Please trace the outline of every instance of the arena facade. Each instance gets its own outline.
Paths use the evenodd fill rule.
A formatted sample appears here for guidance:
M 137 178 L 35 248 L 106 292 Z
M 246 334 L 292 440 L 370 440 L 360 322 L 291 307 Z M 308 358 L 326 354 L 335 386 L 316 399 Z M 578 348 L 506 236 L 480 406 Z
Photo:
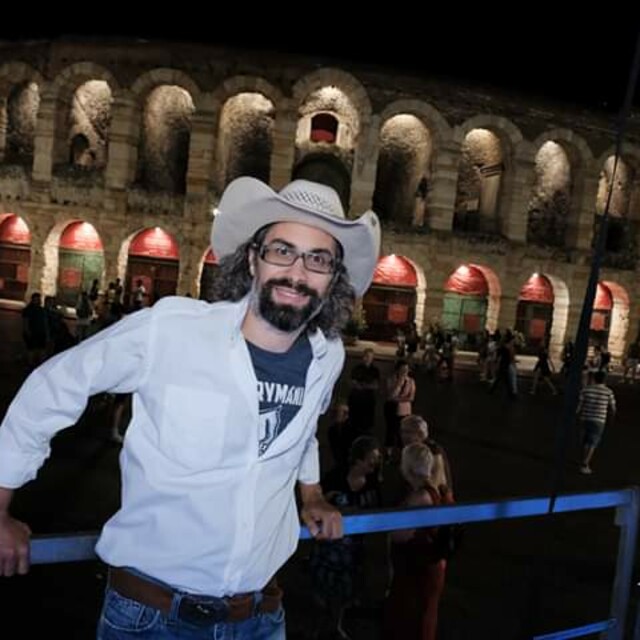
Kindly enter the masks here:
M 72 308 L 79 293 L 97 277 L 102 287 L 120 277 L 128 294 L 141 278 L 152 300 L 173 293 L 204 297 L 216 265 L 207 243 L 212 216 L 224 185 L 239 175 L 253 175 L 277 189 L 298 176 L 334 185 L 352 217 L 372 207 L 383 222 L 383 249 L 373 286 L 362 300 L 370 339 L 388 339 L 413 320 L 421 332 L 434 320 L 459 333 L 463 344 L 472 348 L 481 330 L 513 327 L 523 332 L 531 349 L 546 340 L 557 358 L 564 342 L 575 335 L 589 274 L 593 241 L 611 187 L 610 219 L 603 265 L 591 322 L 592 340 L 607 343 L 614 357 L 620 358 L 639 332 L 640 113 L 633 112 L 622 156 L 613 176 L 614 132 L 611 117 L 549 100 L 347 62 L 339 65 L 307 57 L 180 43 L 115 40 L 58 40 L 0 44 L 0 300 L 23 301 L 36 289 Z

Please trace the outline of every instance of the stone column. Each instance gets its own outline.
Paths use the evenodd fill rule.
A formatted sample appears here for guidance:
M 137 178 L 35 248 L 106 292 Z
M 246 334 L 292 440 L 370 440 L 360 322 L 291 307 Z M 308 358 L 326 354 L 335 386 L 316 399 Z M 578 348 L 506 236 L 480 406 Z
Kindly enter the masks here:
M 0 97 L 0 162 L 4 161 L 6 153 L 6 144 L 7 146 L 6 136 L 8 123 L 7 108 L 7 99 L 4 97 Z
M 500 227 L 502 232 L 509 240 L 522 243 L 526 242 L 528 218 L 528 207 L 535 179 L 535 163 L 532 155 L 517 154 L 513 159 L 513 163 L 509 171 L 505 172 L 502 187 L 502 195 L 500 199 L 499 208 Z
M 451 231 L 453 226 L 453 219 L 458 177 L 458 170 L 461 153 L 460 145 L 451 140 L 436 151 L 434 161 L 433 170 L 430 180 L 430 189 L 428 193 L 426 206 L 428 223 L 431 229 L 442 231 Z
M 295 110 L 292 105 L 283 104 L 276 114 L 273 132 L 273 144 L 270 163 L 270 182 L 273 189 L 279 190 L 290 182 L 295 158 L 295 145 L 297 122 Z
M 423 332 L 432 322 L 436 321 L 440 323 L 442 319 L 443 303 L 445 292 L 441 287 L 436 288 L 430 287 L 427 291 L 424 304 L 423 327 Z
M 596 200 L 598 188 L 598 175 L 592 170 L 587 172 L 580 193 L 576 194 L 576 209 L 570 219 L 570 223 L 567 233 L 567 247 L 580 250 L 589 250 L 593 239 L 594 221 L 596 210 Z
M 506 293 L 503 292 L 499 302 L 500 305 L 497 320 L 496 328 L 498 328 L 502 331 L 507 328 L 515 329 L 516 313 L 518 301 L 518 294 L 510 292 Z
M 219 105 L 210 95 L 205 94 L 199 101 L 192 119 L 187 176 L 186 177 L 186 192 L 187 200 L 191 203 L 201 202 L 207 197 L 213 176 L 213 169 L 216 145 L 216 125 L 219 114 Z
M 363 212 L 372 208 L 379 151 L 379 117 L 373 117 L 370 123 L 363 125 L 359 142 L 355 152 L 352 174 L 349 214 L 353 217 L 360 216 Z
M 123 91 L 115 95 L 111 110 L 112 116 L 109 137 L 108 159 L 105 176 L 106 185 L 108 189 L 119 190 L 125 190 L 133 183 L 135 176 L 138 152 L 138 147 L 140 128 L 140 113 L 134 96 L 129 91 Z
M 59 155 L 59 144 L 55 139 L 58 116 L 58 106 L 56 96 L 46 87 L 42 92 L 37 117 L 34 146 L 33 180 L 37 183 L 50 183 L 52 175 L 52 170 L 55 156 Z

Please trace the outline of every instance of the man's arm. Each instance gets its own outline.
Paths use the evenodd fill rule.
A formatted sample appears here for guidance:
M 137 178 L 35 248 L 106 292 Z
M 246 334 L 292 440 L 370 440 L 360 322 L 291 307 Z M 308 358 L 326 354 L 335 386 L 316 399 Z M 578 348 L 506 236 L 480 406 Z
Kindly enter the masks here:
M 0 576 L 11 576 L 16 573 L 23 574 L 27 573 L 29 566 L 29 543 L 31 532 L 26 524 L 11 517 L 8 510 L 13 494 L 13 490 L 8 488 L 0 487 Z
M 299 483 L 300 493 L 302 502 L 301 519 L 308 528 L 311 534 L 314 538 L 328 540 L 340 538 L 343 534 L 342 521 L 342 517 L 339 511 L 325 500 L 320 484 L 309 484 Z

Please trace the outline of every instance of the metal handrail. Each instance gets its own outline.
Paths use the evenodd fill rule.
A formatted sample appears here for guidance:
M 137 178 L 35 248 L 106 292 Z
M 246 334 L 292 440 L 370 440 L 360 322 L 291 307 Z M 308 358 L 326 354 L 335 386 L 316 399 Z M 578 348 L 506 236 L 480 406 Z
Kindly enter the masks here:
M 626 489 L 583 494 L 571 494 L 558 496 L 553 509 L 553 514 L 609 508 L 616 508 L 615 524 L 620 527 L 617 562 L 610 603 L 610 616 L 607 620 L 590 623 L 579 627 L 537 636 L 533 640 L 557 640 L 580 637 L 600 632 L 609 640 L 622 640 L 629 606 L 632 576 L 640 513 L 640 487 L 631 487 Z M 458 523 L 469 523 L 545 515 L 549 513 L 550 497 L 536 497 L 504 500 L 483 503 L 461 504 L 423 508 L 379 511 L 344 515 L 344 530 L 346 535 L 362 534 Z M 95 558 L 94 548 L 98 536 L 94 533 L 37 536 L 33 538 L 31 548 L 31 563 L 36 564 L 90 560 Z M 303 527 L 299 539 L 307 539 L 311 537 L 307 529 Z M 640 640 L 640 629 L 636 629 L 634 640 Z

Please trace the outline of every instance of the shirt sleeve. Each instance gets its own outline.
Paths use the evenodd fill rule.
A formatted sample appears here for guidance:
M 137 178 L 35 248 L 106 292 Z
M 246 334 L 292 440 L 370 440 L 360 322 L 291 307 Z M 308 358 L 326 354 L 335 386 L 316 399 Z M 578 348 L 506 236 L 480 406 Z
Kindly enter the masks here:
M 128 316 L 110 327 L 45 362 L 28 377 L 11 404 L 0 428 L 0 487 L 16 488 L 33 479 L 50 453 L 50 440 L 59 431 L 76 423 L 86 406 L 90 396 L 100 392 L 128 393 L 136 390 L 144 376 L 148 361 L 148 344 L 152 330 L 151 322 L 152 310 L 148 309 Z
M 298 472 L 298 481 L 304 484 L 316 484 L 320 482 L 319 448 L 317 439 L 314 435 L 307 443 Z

